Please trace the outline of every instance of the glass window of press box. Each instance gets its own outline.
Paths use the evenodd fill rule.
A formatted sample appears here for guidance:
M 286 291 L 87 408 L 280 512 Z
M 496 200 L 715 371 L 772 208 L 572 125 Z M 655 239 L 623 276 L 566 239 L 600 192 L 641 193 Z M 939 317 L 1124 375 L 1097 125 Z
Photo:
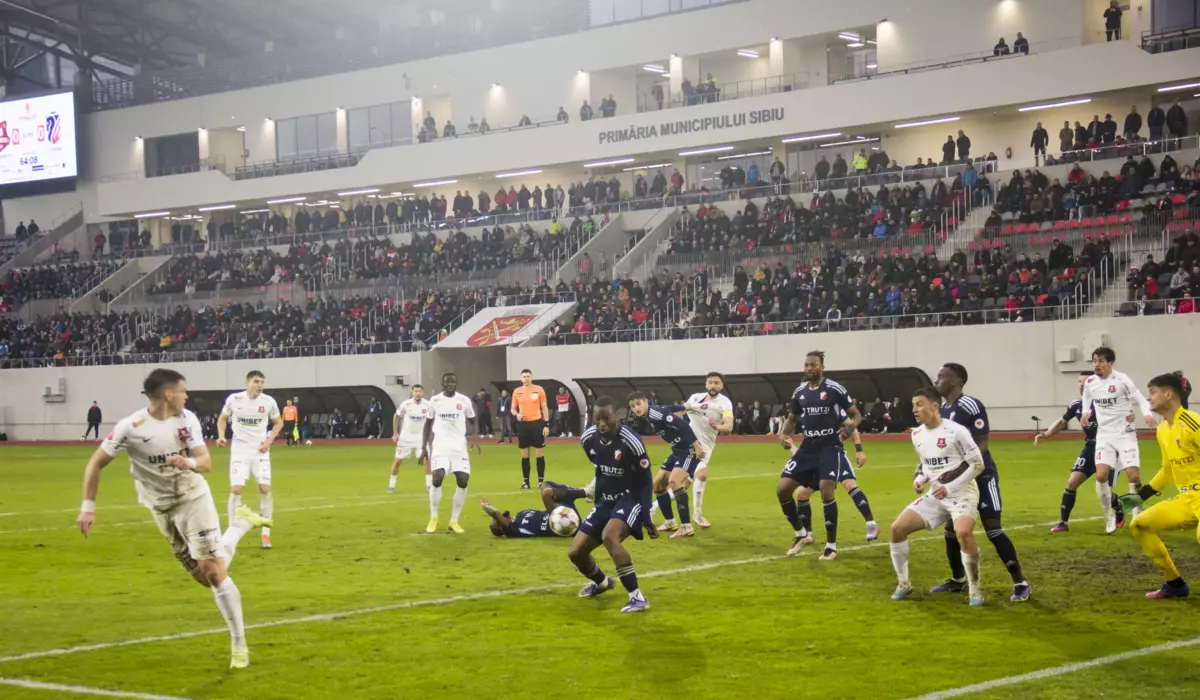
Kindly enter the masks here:
M 336 114 L 331 112 L 316 115 L 276 120 L 277 161 L 286 162 L 338 154 Z
M 412 142 L 412 105 L 408 100 L 394 103 L 351 109 L 347 113 L 347 132 L 349 152 L 356 154 L 363 153 L 373 148 L 380 148 Z

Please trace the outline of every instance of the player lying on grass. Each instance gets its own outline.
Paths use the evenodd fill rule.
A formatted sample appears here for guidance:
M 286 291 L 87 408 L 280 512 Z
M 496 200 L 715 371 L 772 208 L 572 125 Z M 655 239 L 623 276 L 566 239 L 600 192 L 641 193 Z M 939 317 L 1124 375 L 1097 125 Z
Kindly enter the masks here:
M 1120 500 L 1126 511 L 1141 506 L 1144 501 L 1160 493 L 1173 481 L 1179 494 L 1148 508 L 1133 519 L 1130 529 L 1146 554 L 1161 571 L 1166 581 L 1159 590 L 1148 593 L 1146 597 L 1153 599 L 1187 597 L 1191 590 L 1181 576 L 1158 533 L 1164 530 L 1195 528 L 1200 524 L 1200 414 L 1183 408 L 1181 403 L 1186 391 L 1180 377 L 1174 374 L 1165 374 L 1154 377 L 1148 384 L 1150 409 L 1165 419 L 1157 427 L 1157 440 L 1161 454 L 1161 468 L 1148 485 L 1140 487 L 1138 493 L 1121 496 Z M 1200 540 L 1200 528 L 1196 536 Z
M 613 588 L 615 581 L 602 572 L 591 553 L 603 544 L 616 567 L 616 573 L 629 594 L 629 601 L 621 610 L 625 613 L 643 612 L 650 605 L 640 590 L 631 556 L 622 543 L 629 537 L 643 539 L 643 527 L 653 540 L 659 535 L 650 518 L 651 489 L 650 462 L 641 439 L 634 431 L 618 422 L 615 403 L 609 396 L 596 399 L 593 410 L 593 425 L 580 438 L 583 450 L 595 467 L 595 507 L 583 521 L 571 544 L 568 556 L 577 569 L 592 582 L 580 591 L 579 597 L 595 597 Z
M 628 396 L 630 411 L 663 439 L 670 447 L 671 451 L 654 477 L 653 490 L 659 507 L 665 519 L 660 531 L 677 531 L 671 535 L 672 539 L 691 537 L 694 533 L 689 507 L 688 488 L 699 464 L 706 458 L 707 452 L 688 422 L 678 415 L 686 411 L 682 405 L 650 405 L 648 398 L 643 392 L 635 391 Z M 681 524 L 675 524 L 671 503 L 672 499 L 677 502 Z
M 940 415 L 940 395 L 933 388 L 923 388 L 913 395 L 913 413 L 918 425 L 912 430 L 911 438 L 919 459 L 912 488 L 920 495 L 927 484 L 932 483 L 931 490 L 906 507 L 891 527 L 890 540 L 891 555 L 898 582 L 891 600 L 904 600 L 912 591 L 908 565 L 909 546 L 908 535 L 922 529 L 934 530 L 951 521 L 958 541 L 969 590 L 969 605 L 980 606 L 984 601 L 980 585 L 980 550 L 972 534 L 978 513 L 979 490 L 975 480 L 984 470 L 984 461 L 981 452 L 966 428 Z
M 546 481 L 542 483 L 541 494 L 545 508 L 541 510 L 530 509 L 518 511 L 514 516 L 508 511 L 500 512 L 484 497 L 481 504 L 484 512 L 492 518 L 489 527 L 495 537 L 519 538 L 570 536 L 575 532 L 560 535 L 549 526 L 551 512 L 562 505 L 578 512 L 574 502 L 590 497 L 587 488 L 575 488 L 550 481 Z

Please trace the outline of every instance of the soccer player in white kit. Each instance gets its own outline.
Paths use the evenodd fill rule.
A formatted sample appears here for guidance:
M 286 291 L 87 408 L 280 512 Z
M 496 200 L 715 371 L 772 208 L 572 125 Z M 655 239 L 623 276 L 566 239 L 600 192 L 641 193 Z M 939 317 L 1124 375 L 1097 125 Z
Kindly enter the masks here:
M 268 521 L 273 515 L 273 496 L 271 492 L 271 473 L 270 448 L 284 425 L 277 402 L 264 392 L 265 375 L 256 369 L 246 375 L 246 390 L 229 395 L 218 418 L 217 433 L 217 446 L 223 447 L 229 444 L 225 438 L 226 421 L 232 420 L 233 436 L 230 454 L 230 494 L 227 505 L 228 523 L 233 523 L 242 504 L 242 491 L 249 477 L 253 477 L 258 486 L 260 497 L 259 514 Z M 271 549 L 270 527 L 263 527 L 261 534 L 261 548 Z
M 934 388 L 923 388 L 913 395 L 913 413 L 918 425 L 911 432 L 912 442 L 920 458 L 913 483 L 914 490 L 920 495 L 928 482 L 934 487 L 908 506 L 891 526 L 890 540 L 891 558 L 899 581 L 891 600 L 903 600 L 913 591 L 908 569 L 909 535 L 922 529 L 935 530 L 952 520 L 961 551 L 962 560 L 967 575 L 971 606 L 978 606 L 984 603 L 980 585 L 980 550 L 973 536 L 973 530 L 978 515 L 979 489 L 974 479 L 984 471 L 983 455 L 967 428 L 951 420 L 942 418 L 940 413 L 941 397 Z
M 1105 521 L 1105 533 L 1114 533 L 1118 525 L 1112 506 L 1112 489 L 1109 485 L 1110 470 L 1116 467 L 1118 474 L 1125 473 L 1130 493 L 1135 493 L 1141 488 L 1140 471 L 1140 456 L 1134 420 L 1133 403 L 1138 405 L 1149 428 L 1154 428 L 1156 424 L 1149 403 L 1131 379 L 1124 373 L 1114 370 L 1115 352 L 1108 347 L 1098 347 L 1092 352 L 1094 373 L 1083 386 L 1081 422 L 1087 428 L 1094 414 L 1097 429 L 1095 453 L 1096 487 Z M 1137 510 L 1129 516 L 1136 517 Z
M 734 428 L 733 407 L 729 398 L 721 393 L 724 389 L 723 375 L 717 372 L 711 372 L 706 375 L 706 391 L 694 394 L 684 404 L 690 425 L 698 440 L 704 447 L 706 454 L 697 466 L 693 483 L 693 493 L 692 520 L 695 525 L 702 528 L 710 528 L 710 523 L 704 518 L 702 510 L 707 478 L 707 467 L 712 458 L 718 434 L 730 434 Z
M 409 399 L 401 403 L 393 417 L 393 441 L 396 447 L 390 475 L 387 493 L 393 493 L 397 482 L 399 469 L 404 459 L 415 454 L 419 465 L 423 460 L 425 464 L 425 478 L 427 491 L 431 488 L 431 470 L 428 460 L 424 460 L 424 435 L 425 424 L 431 413 L 430 402 L 423 400 L 423 388 L 420 384 L 412 385 Z
M 188 393 L 183 375 L 169 369 L 155 369 L 146 377 L 143 388 L 150 405 L 119 421 L 88 461 L 84 477 L 84 493 L 77 524 L 86 538 L 94 528 L 96 503 L 101 473 L 123 447 L 129 454 L 131 470 L 139 502 L 149 509 L 158 528 L 171 545 L 177 559 L 197 582 L 212 589 L 216 604 L 228 626 L 231 637 L 231 669 L 249 666 L 240 592 L 228 573 L 239 539 L 253 527 L 271 523 L 243 506 L 227 531 L 221 535 L 219 518 L 208 484 L 200 474 L 211 470 L 211 457 L 202 439 L 201 426 L 195 415 L 184 408 Z
M 470 471 L 469 449 L 466 436 L 468 419 L 475 419 L 475 413 L 471 399 L 457 392 L 457 376 L 451 372 L 442 376 L 442 392 L 430 398 L 431 418 L 424 423 L 424 442 L 431 461 L 431 486 L 429 490 L 430 520 L 425 531 L 431 534 L 437 531 L 443 480 L 448 472 L 453 473 L 457 486 L 453 499 L 453 506 L 449 529 L 452 533 L 461 534 L 465 532 L 459 523 L 460 514 L 466 502 Z

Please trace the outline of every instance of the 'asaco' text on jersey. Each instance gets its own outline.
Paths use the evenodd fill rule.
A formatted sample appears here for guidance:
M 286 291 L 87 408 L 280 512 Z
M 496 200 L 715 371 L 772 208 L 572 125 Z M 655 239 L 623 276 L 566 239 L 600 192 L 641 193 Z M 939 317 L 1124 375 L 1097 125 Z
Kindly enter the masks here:
M 650 488 L 651 480 L 650 462 L 641 438 L 627 426 L 620 426 L 617 438 L 611 441 L 602 438 L 594 426 L 585 431 L 581 439 L 581 446 L 595 467 L 595 502 L 617 501 L 622 495 L 629 494 L 641 496 L 642 491 Z
M 942 402 L 940 410 L 941 416 L 945 419 L 953 421 L 966 428 L 970 434 L 971 438 L 978 444 L 981 439 L 989 437 L 990 425 L 985 406 L 976 398 L 963 394 L 952 402 Z M 989 449 L 981 449 L 985 467 L 983 475 L 997 472 L 996 466 Z
M 841 442 L 838 433 L 853 402 L 845 388 L 838 383 L 826 378 L 814 389 L 807 381 L 795 389 L 789 407 L 790 412 L 796 417 L 796 432 L 804 438 L 799 448 L 804 451 L 820 450 L 829 447 L 841 447 Z
M 689 453 L 696 441 L 696 436 L 688 422 L 678 417 L 674 413 L 684 411 L 683 407 L 674 405 L 660 406 L 652 406 L 648 408 L 645 419 L 652 430 L 668 444 L 673 452 Z
M 1062 418 L 1065 424 L 1069 424 L 1071 420 L 1078 420 L 1082 426 L 1082 399 L 1077 399 L 1067 406 Z M 1097 423 L 1093 412 L 1092 418 L 1088 425 L 1083 427 L 1084 436 L 1087 442 L 1095 442 L 1097 434 Z

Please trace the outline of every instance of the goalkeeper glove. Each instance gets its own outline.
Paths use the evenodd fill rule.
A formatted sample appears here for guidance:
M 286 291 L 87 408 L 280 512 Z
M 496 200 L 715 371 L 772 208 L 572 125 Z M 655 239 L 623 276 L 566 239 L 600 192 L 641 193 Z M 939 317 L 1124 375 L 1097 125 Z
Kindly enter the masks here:
M 1123 509 L 1127 512 L 1139 507 L 1144 503 L 1144 499 L 1138 494 L 1126 494 L 1118 497 L 1117 499 Z

